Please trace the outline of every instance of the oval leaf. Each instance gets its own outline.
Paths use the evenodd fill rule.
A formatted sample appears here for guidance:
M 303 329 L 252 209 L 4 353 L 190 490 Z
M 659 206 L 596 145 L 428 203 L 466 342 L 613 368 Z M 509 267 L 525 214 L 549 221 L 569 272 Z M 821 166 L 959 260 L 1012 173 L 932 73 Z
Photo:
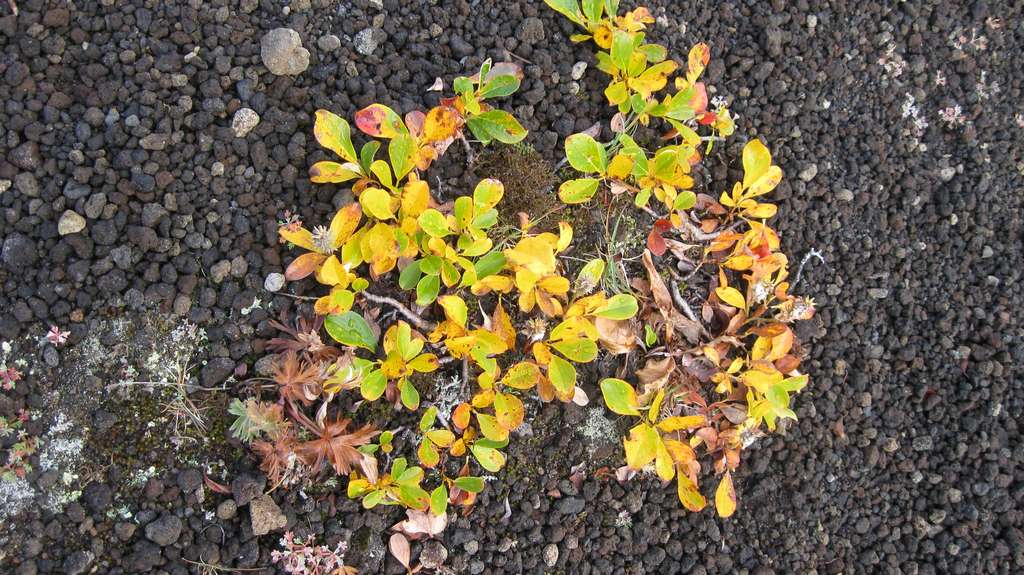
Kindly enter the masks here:
M 620 415 L 639 416 L 638 405 L 638 401 L 635 389 L 628 383 L 620 379 L 612 378 L 607 378 L 601 381 L 600 385 L 606 404 L 611 411 Z
M 351 346 L 364 348 L 372 352 L 376 352 L 377 336 L 365 319 L 358 313 L 350 311 L 345 313 L 329 315 L 324 322 L 325 329 L 331 337 L 340 343 Z
M 595 316 L 616 320 L 623 320 L 631 318 L 635 316 L 638 310 L 638 304 L 636 298 L 630 294 L 617 294 L 609 299 L 606 304 L 594 312 Z
M 600 180 L 593 178 L 583 178 L 565 181 L 559 188 L 558 194 L 561 201 L 567 204 L 578 204 L 587 202 L 594 196 L 599 186 Z
M 731 516 L 735 511 L 736 507 L 736 496 L 733 483 L 730 472 L 727 471 L 720 482 L 716 490 L 715 501 L 717 512 L 720 517 L 727 518 Z
M 594 173 L 603 174 L 607 167 L 607 154 L 605 148 L 590 135 L 583 133 L 578 133 L 568 137 L 565 142 L 565 149 L 567 158 L 571 166 L 578 171 L 584 173 Z

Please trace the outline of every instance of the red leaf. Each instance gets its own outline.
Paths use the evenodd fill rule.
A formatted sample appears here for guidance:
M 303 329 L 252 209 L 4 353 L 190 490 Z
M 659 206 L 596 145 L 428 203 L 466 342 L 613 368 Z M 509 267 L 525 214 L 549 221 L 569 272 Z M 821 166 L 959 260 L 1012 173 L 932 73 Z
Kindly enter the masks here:
M 663 256 L 667 249 L 666 243 L 661 234 L 671 229 L 673 224 L 668 220 L 663 218 L 656 220 L 647 238 L 647 245 L 649 250 L 654 254 L 658 256 Z
M 663 256 L 667 249 L 666 243 L 655 227 L 651 229 L 647 239 L 647 247 L 655 256 Z
M 213 480 L 207 475 L 204 472 L 204 482 L 209 489 L 213 492 L 226 495 L 231 495 L 231 491 L 230 488 Z

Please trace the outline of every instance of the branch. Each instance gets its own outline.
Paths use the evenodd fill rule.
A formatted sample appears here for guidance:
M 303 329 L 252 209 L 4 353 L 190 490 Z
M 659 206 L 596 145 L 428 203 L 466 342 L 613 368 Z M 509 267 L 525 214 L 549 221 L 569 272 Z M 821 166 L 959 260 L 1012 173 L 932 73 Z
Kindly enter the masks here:
M 379 296 L 363 290 L 360 294 L 366 299 L 376 303 L 389 305 L 394 308 L 402 315 L 419 329 L 427 331 L 433 330 L 436 326 L 431 322 L 427 321 L 398 301 L 392 298 L 384 296 Z
M 19 12 L 17 5 L 15 1 L 16 0 L 8 0 L 8 3 L 12 11 L 14 16 L 18 16 Z

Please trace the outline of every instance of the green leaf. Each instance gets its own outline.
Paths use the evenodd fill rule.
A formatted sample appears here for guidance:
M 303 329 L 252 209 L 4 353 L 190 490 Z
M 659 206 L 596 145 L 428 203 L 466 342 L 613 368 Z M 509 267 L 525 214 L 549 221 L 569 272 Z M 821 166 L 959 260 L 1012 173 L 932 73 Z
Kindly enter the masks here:
M 420 401 L 420 396 L 414 385 L 407 379 L 402 379 L 399 385 L 400 397 L 402 404 L 411 411 L 418 409 Z
M 425 306 L 431 304 L 436 299 L 440 289 L 440 277 L 437 275 L 428 275 L 421 278 L 416 286 L 417 298 L 416 303 L 421 306 Z
M 637 395 L 634 388 L 628 383 L 620 379 L 612 378 L 607 378 L 601 381 L 600 386 L 607 406 L 614 413 L 622 415 L 639 416 Z
M 491 209 L 501 200 L 504 194 L 504 187 L 502 183 L 495 179 L 488 178 L 480 181 L 474 189 L 473 198 L 473 203 L 477 210 L 484 211 Z
M 443 214 L 437 210 L 432 208 L 424 211 L 418 218 L 419 225 L 429 236 L 437 238 L 443 238 L 451 233 L 447 220 Z
M 638 304 L 636 298 L 630 294 L 617 294 L 609 299 L 606 304 L 594 312 L 595 316 L 616 320 L 623 320 L 631 318 L 635 316 L 638 310 Z
M 392 139 L 389 144 L 388 149 L 390 161 L 395 175 L 395 180 L 398 181 L 405 177 L 412 169 L 414 165 L 413 156 L 415 145 L 413 138 L 410 134 L 399 134 Z
M 455 478 L 454 485 L 464 491 L 472 493 L 478 493 L 482 491 L 485 485 L 484 481 L 481 477 L 467 476 Z
M 377 369 L 368 373 L 363 379 L 360 385 L 361 396 L 368 401 L 375 401 L 382 396 L 387 386 L 387 379 L 381 370 Z
M 491 98 L 508 96 L 517 91 L 520 85 L 520 80 L 513 75 L 509 74 L 494 77 L 485 83 L 477 95 L 481 100 Z
M 606 264 L 603 259 L 597 258 L 590 261 L 581 268 L 576 279 L 576 288 L 579 292 L 588 293 L 598 286 L 605 270 Z
M 615 30 L 613 33 L 612 42 L 610 50 L 612 61 L 619 70 L 628 70 L 630 63 L 633 54 L 634 42 L 633 35 L 627 31 Z
M 696 195 L 691 191 L 686 190 L 679 193 L 674 202 L 673 207 L 674 210 L 687 210 L 695 206 L 696 202 Z
M 582 0 L 582 6 L 583 12 L 589 22 L 595 22 L 601 19 L 602 14 L 604 7 L 603 0 Z
M 647 347 L 651 347 L 657 343 L 658 339 L 657 334 L 653 328 L 649 325 L 645 324 L 644 329 L 645 327 L 645 343 Z
M 324 323 L 325 329 L 332 338 L 342 344 L 366 349 L 372 352 L 376 352 L 377 337 L 365 319 L 358 313 L 351 311 L 345 313 L 328 315 Z
M 571 166 L 578 171 L 584 173 L 594 173 L 603 174 L 607 167 L 607 154 L 605 148 L 590 135 L 582 132 L 568 137 L 565 142 L 565 149 L 567 158 Z
M 474 268 L 478 279 L 499 273 L 504 268 L 506 261 L 505 255 L 500 251 L 493 251 L 478 259 L 474 264 Z
M 359 160 L 363 173 L 369 173 L 371 165 L 373 164 L 376 154 L 381 146 L 380 142 L 372 139 L 361 147 Z
M 433 427 L 438 411 L 436 407 L 432 406 L 426 410 L 419 423 L 419 430 L 424 433 Z
M 431 492 L 430 499 L 430 507 L 431 513 L 438 516 L 446 514 L 448 502 L 448 493 L 447 488 L 444 484 L 440 485 Z
M 551 346 L 570 360 L 577 363 L 586 363 L 591 361 L 596 358 L 598 351 L 597 345 L 594 341 L 584 338 L 574 340 L 554 342 Z
M 551 359 L 548 365 L 548 376 L 549 380 L 562 397 L 570 394 L 574 388 L 576 383 L 576 371 L 572 364 L 558 356 L 552 355 Z
M 573 22 L 582 26 L 584 23 L 583 16 L 580 11 L 578 0 L 544 0 L 547 5 Z
M 578 204 L 587 202 L 594 196 L 599 186 L 600 180 L 593 178 L 581 178 L 579 179 L 569 180 L 560 185 L 558 193 L 560 199 L 563 203 L 570 204 Z
M 399 286 L 404 290 L 408 290 L 414 288 L 422 276 L 422 272 L 420 268 L 420 262 L 418 259 L 407 266 L 401 272 L 399 278 Z
M 502 110 L 491 110 L 468 118 L 467 123 L 475 137 L 485 144 L 489 143 L 494 140 L 507 144 L 517 143 L 526 137 L 527 132 L 511 114 Z
M 484 469 L 493 473 L 499 472 L 504 465 L 506 460 L 505 455 L 496 449 L 483 445 L 483 442 L 478 441 L 471 446 L 471 451 L 478 462 Z

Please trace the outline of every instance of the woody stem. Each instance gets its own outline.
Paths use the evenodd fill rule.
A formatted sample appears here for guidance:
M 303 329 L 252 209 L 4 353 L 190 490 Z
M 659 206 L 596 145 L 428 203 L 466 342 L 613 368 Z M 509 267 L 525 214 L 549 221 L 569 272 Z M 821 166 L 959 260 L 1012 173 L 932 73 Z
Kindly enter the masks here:
M 429 331 L 433 330 L 435 326 L 434 324 L 425 320 L 400 302 L 392 298 L 384 296 L 379 296 L 363 290 L 360 294 L 367 300 L 380 304 L 386 304 L 392 307 L 418 328 L 422 330 Z

